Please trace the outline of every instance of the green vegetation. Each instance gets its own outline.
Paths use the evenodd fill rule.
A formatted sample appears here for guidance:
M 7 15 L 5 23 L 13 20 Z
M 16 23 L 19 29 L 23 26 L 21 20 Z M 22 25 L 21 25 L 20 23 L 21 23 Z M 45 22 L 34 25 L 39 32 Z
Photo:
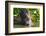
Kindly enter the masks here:
M 39 27 L 40 21 L 40 16 L 39 9 L 33 8 L 34 9 L 30 8 L 14 8 L 13 11 L 13 16 L 19 17 L 20 16 L 19 12 L 20 14 L 21 10 L 25 11 L 22 9 L 26 9 L 26 10 L 31 12 L 32 18 L 32 20 L 34 24 L 33 28 L 34 27 Z

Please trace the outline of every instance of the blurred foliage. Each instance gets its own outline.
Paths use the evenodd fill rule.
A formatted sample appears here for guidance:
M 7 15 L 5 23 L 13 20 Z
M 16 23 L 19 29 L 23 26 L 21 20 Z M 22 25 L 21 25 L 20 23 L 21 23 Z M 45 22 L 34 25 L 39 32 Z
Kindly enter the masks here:
M 34 26 L 39 26 L 40 22 L 40 14 L 38 9 L 28 9 L 31 11 L 32 15 L 32 20 L 34 24 Z
M 21 10 L 25 11 L 22 9 L 26 9 L 26 10 L 31 12 L 32 18 L 33 24 L 34 22 L 34 27 L 38 27 L 40 23 L 40 16 L 39 9 L 33 8 L 14 8 L 13 11 L 13 15 L 19 17 L 17 16 L 21 16 L 18 14 L 22 11 Z

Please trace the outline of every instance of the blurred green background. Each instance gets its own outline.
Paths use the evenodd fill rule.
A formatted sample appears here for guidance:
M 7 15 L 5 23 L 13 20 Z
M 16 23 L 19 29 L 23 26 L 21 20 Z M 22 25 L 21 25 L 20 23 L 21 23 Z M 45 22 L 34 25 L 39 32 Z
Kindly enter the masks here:
M 24 11 L 23 9 L 26 9 L 26 10 L 31 12 L 31 15 L 32 15 L 32 20 L 34 24 L 32 27 L 39 27 L 40 26 L 40 13 L 39 13 L 39 9 L 36 9 L 36 8 L 13 8 L 13 15 L 14 17 L 19 17 L 21 15 L 19 14 L 21 12 L 21 9 Z M 15 22 L 18 20 L 14 21 L 14 27 L 22 27 L 23 26 L 24 27 L 24 25 L 21 25 L 21 23 L 19 23 L 19 21 L 18 21 L 18 24 L 15 24 Z M 18 26 L 17 26 L 18 25 Z

